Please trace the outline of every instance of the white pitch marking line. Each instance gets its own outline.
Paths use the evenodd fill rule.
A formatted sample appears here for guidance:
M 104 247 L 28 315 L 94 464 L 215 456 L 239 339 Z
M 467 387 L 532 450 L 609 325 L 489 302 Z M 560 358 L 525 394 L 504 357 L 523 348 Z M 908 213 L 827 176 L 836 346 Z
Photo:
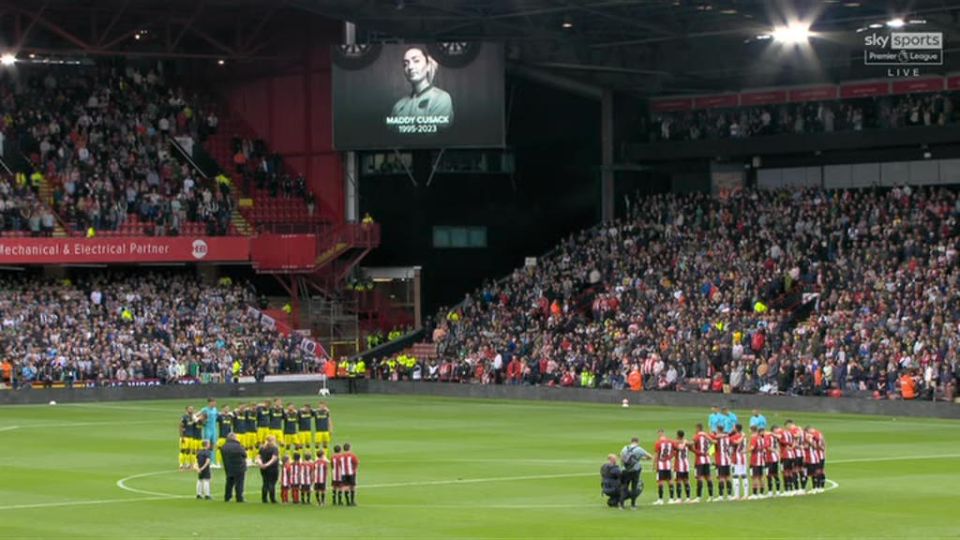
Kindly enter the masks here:
M 437 505 L 433 504 L 427 505 L 403 504 L 387 504 L 377 503 L 371 504 L 363 503 L 362 507 L 385 508 L 414 508 L 459 509 L 481 508 L 484 509 L 547 509 L 590 508 L 594 506 L 593 501 L 585 501 L 584 503 L 578 504 L 532 504 L 528 505 L 524 504 L 512 505 L 477 505 L 473 504 L 467 505 Z
M 113 410 L 124 411 L 122 410 L 137 411 L 148 411 L 168 413 L 179 410 L 178 408 L 169 409 L 169 408 L 138 406 L 122 406 L 124 405 L 117 406 L 83 403 L 64 403 L 60 406 L 79 408 L 91 408 Z
M 18 429 L 21 426 L 13 425 L 15 426 L 10 426 L 0 427 L 0 432 L 10 431 Z
M 418 482 L 383 484 L 374 484 L 360 487 L 364 489 L 404 487 L 482 483 L 505 481 L 532 480 L 595 476 L 595 473 L 569 473 L 567 474 L 480 478 L 459 480 L 449 480 Z M 155 496 L 159 499 L 168 499 L 191 498 L 187 495 L 177 495 L 137 489 L 126 485 L 126 482 L 130 480 L 174 472 L 170 470 L 164 470 L 128 476 L 118 481 L 116 485 L 122 489 L 136 493 Z M 564 508 L 583 507 L 583 503 L 576 505 L 428 505 L 437 508 L 487 508 L 491 509 L 506 508 Z M 375 504 L 363 506 L 398 507 L 423 507 L 423 505 L 407 505 Z M 838 488 L 839 484 L 832 480 L 825 480 L 830 486 L 824 489 L 827 491 Z
M 148 491 L 130 487 L 126 485 L 127 481 L 139 478 L 149 477 L 172 472 L 171 470 L 164 470 L 162 471 L 158 471 L 133 475 L 121 479 L 116 482 L 117 487 L 124 490 L 140 494 L 142 494 L 173 499 L 174 498 L 186 498 L 186 495 L 178 495 L 159 492 Z
M 366 489 L 423 486 L 459 484 L 468 484 L 511 481 L 568 478 L 593 476 L 597 473 L 574 473 L 543 475 L 533 475 L 506 477 L 476 478 L 457 480 L 446 480 L 400 483 L 375 484 L 361 486 Z M 165 470 L 139 474 L 126 477 L 117 481 L 116 485 L 121 489 L 135 493 L 156 496 L 165 496 L 171 498 L 187 498 L 188 496 L 149 491 L 131 487 L 127 485 L 128 481 L 141 478 L 176 472 L 172 470 Z
M 912 460 L 924 460 L 941 459 L 960 458 L 960 454 L 941 454 L 939 455 L 907 456 L 873 457 L 875 458 L 856 458 L 832 460 L 827 460 L 827 465 L 842 463 L 856 463 L 879 462 L 889 461 Z
M 21 426 L 14 426 L 22 429 L 31 428 L 66 428 L 75 427 L 98 426 L 120 425 L 149 424 L 168 423 L 166 420 L 159 420 L 139 421 L 123 421 L 83 422 L 61 423 L 40 423 Z
M 406 464 L 435 463 L 527 463 L 548 464 L 552 465 L 557 464 L 574 464 L 591 465 L 596 463 L 595 459 L 591 460 L 583 459 L 550 459 L 528 458 L 478 458 L 474 459 L 462 458 L 444 458 L 420 460 L 402 459 L 372 459 L 368 457 L 368 461 L 374 461 L 378 464 L 385 463 L 408 463 Z
M 595 476 L 597 473 L 571 473 L 540 475 L 456 479 L 427 481 L 391 483 L 363 485 L 363 489 L 392 488 L 465 484 L 476 484 L 481 483 L 555 479 L 586 477 Z M 911 460 L 939 459 L 960 457 L 960 454 L 948 454 L 946 455 L 907 456 L 900 456 L 854 459 L 828 461 L 828 465 L 833 464 Z M 142 490 L 127 486 L 126 482 L 130 480 L 174 472 L 170 470 L 164 470 L 130 476 L 117 481 L 117 486 L 125 490 L 146 495 L 174 497 L 188 497 L 184 495 L 178 495 Z M 648 469 L 643 472 L 652 475 L 655 471 Z M 836 484 L 833 480 L 827 481 Z
M 535 475 L 504 477 L 476 478 L 468 479 L 444 480 L 416 482 L 377 484 L 367 485 L 361 486 L 365 489 L 376 488 L 386 488 L 403 487 L 462 484 L 486 483 L 490 482 L 511 481 L 528 480 L 551 479 L 596 476 L 597 473 L 592 472 L 590 473 L 574 473 L 543 475 Z
M 77 501 L 0 506 L 0 511 L 6 510 L 40 508 L 67 506 L 105 504 L 159 500 L 170 500 L 191 497 L 187 495 L 171 494 L 141 490 L 125 485 L 130 480 L 174 472 L 172 469 L 129 476 L 117 481 L 116 485 L 123 490 L 152 496 L 142 498 Z M 422 485 L 435 485 L 473 483 L 530 479 L 562 478 L 594 476 L 596 473 L 577 473 L 573 474 L 517 477 L 509 477 L 401 483 L 360 486 L 364 488 L 407 487 Z M 888 461 L 922 459 L 939 459 L 960 457 L 960 454 L 947 454 L 945 455 L 911 456 L 838 460 L 829 461 L 828 463 L 844 463 Z M 430 505 L 437 508 L 521 508 L 582 508 L 583 504 L 575 505 L 498 505 L 482 506 L 475 505 L 463 506 L 446 506 Z M 824 491 L 829 491 L 840 487 L 836 481 L 827 479 L 828 486 Z M 366 507 L 405 507 L 403 505 L 365 504 Z M 423 505 L 405 505 L 411 507 L 423 507 Z
M 590 507 L 591 502 L 585 501 L 584 503 L 578 504 L 532 504 L 488 505 L 437 505 L 431 504 L 428 508 L 450 509 L 473 508 L 496 509 L 552 509 L 581 508 Z M 364 504 L 365 507 L 424 508 L 426 505 L 402 504 Z M 838 483 L 832 480 L 826 479 L 825 481 L 828 485 L 824 490 L 824 492 L 833 490 L 839 487 Z M 654 500 L 645 504 L 648 506 L 654 506 Z M 717 501 L 720 502 L 739 502 L 737 501 Z M 781 497 L 775 497 L 771 499 L 778 499 Z
M 70 506 L 92 505 L 120 503 L 171 499 L 172 497 L 166 495 L 164 496 L 145 497 L 137 498 L 115 499 L 57 502 L 47 503 L 27 504 L 0 506 L 0 511 L 9 510 L 29 509 Z

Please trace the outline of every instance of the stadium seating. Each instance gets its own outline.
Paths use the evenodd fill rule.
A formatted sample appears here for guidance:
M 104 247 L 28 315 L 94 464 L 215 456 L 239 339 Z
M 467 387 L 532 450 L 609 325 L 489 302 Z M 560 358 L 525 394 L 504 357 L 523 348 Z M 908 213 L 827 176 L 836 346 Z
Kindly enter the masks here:
M 329 223 L 330 217 L 323 214 L 322 208 L 309 192 L 304 182 L 282 159 L 278 154 L 270 154 L 264 142 L 256 138 L 255 132 L 238 116 L 221 106 L 219 127 L 205 142 L 205 148 L 223 169 L 235 174 L 241 179 L 237 183 L 241 188 L 245 197 L 251 199 L 251 205 L 240 208 L 241 214 L 256 228 L 279 224 L 307 225 Z M 237 152 L 243 153 L 246 162 L 242 173 L 238 171 L 234 159 Z
M 455 308 L 441 310 L 436 319 L 440 360 L 423 363 L 421 375 L 455 373 L 462 382 L 495 382 L 624 388 L 639 380 L 644 388 L 811 394 L 837 393 L 897 395 L 904 375 L 917 381 L 924 397 L 951 390 L 960 371 L 957 354 L 960 338 L 958 243 L 960 228 L 960 201 L 952 189 L 903 187 L 887 190 L 841 191 L 742 191 L 722 200 L 704 195 L 658 195 L 637 200 L 630 219 L 601 225 L 574 235 L 537 262 L 536 268 L 519 268 L 500 282 L 489 282 Z
M 317 358 L 299 348 L 300 335 L 283 336 L 270 325 L 262 325 L 257 311 L 249 308 L 255 298 L 246 285 L 227 283 L 208 285 L 188 273 L 141 272 L 130 274 L 98 272 L 96 277 L 64 281 L 42 280 L 20 275 L 0 277 L 0 322 L 4 331 L 0 341 L 0 356 L 12 362 L 15 385 L 65 383 L 89 381 L 105 384 L 115 381 L 150 379 L 170 383 L 185 378 L 203 381 L 230 381 L 235 360 L 241 362 L 243 375 L 317 371 Z
M 909 94 L 887 97 L 743 107 L 732 109 L 711 109 L 676 112 L 659 112 L 651 114 L 649 126 L 649 139 L 654 140 L 691 140 L 750 137 L 792 133 L 823 133 L 916 126 L 937 126 L 960 124 L 960 92 L 944 92 L 932 94 Z
M 17 87 L 6 80 L 0 89 L 4 96 L 0 110 L 6 118 L 6 158 L 23 157 L 22 163 L 43 174 L 39 180 L 27 180 L 43 203 L 55 209 L 61 218 L 57 225 L 73 235 L 83 235 L 91 225 L 100 232 L 117 235 L 168 234 L 237 234 L 229 222 L 235 202 L 228 190 L 202 178 L 187 166 L 178 162 L 170 139 L 175 136 L 201 137 L 204 111 L 193 108 L 200 98 L 187 99 L 182 90 L 167 86 L 160 75 L 152 70 L 144 74 L 129 66 L 124 72 L 106 65 L 82 67 L 23 66 Z

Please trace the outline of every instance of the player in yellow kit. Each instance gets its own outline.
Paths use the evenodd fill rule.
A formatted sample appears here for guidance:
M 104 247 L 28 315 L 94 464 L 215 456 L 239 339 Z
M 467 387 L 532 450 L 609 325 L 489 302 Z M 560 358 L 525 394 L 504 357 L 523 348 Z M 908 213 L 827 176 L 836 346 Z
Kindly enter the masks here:
M 178 461 L 180 470 L 192 468 L 198 446 L 194 443 L 199 441 L 199 429 L 197 423 L 198 420 L 195 414 L 192 406 L 188 406 L 181 418 L 179 426 L 179 456 Z
M 329 457 L 328 447 L 332 439 L 332 422 L 329 409 L 326 402 L 320 402 L 314 411 L 315 431 L 314 441 L 312 441 L 318 454 L 323 449 L 323 455 Z

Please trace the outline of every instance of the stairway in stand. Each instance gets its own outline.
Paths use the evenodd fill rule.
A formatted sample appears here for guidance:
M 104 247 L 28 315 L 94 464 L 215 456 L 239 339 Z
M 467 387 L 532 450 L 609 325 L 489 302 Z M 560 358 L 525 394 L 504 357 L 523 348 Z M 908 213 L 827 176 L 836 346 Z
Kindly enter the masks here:
M 246 236 L 252 236 L 254 231 L 242 214 L 237 208 L 233 208 L 231 215 L 231 222 L 239 234 Z
M 51 209 L 57 218 L 54 225 L 53 237 L 61 237 L 59 238 L 70 236 L 63 226 L 61 219 L 53 209 L 53 192 L 54 190 L 49 181 L 45 178 L 40 185 L 39 190 L 39 197 L 41 201 Z
M 234 180 L 234 184 L 240 191 L 240 197 L 252 199 L 252 206 L 240 208 L 240 213 L 253 231 L 259 223 L 311 225 L 329 223 L 329 216 L 323 215 L 323 203 L 316 201 L 314 214 L 310 214 L 307 204 L 303 199 L 295 196 L 289 197 L 279 196 L 273 197 L 267 189 L 259 189 L 254 185 L 245 186 L 237 173 L 233 160 L 233 136 L 254 140 L 259 137 L 242 119 L 235 116 L 226 107 L 221 107 L 217 133 L 208 137 L 203 146 L 224 172 Z M 284 164 L 284 172 L 294 177 L 296 173 Z M 250 162 L 249 167 L 256 166 Z

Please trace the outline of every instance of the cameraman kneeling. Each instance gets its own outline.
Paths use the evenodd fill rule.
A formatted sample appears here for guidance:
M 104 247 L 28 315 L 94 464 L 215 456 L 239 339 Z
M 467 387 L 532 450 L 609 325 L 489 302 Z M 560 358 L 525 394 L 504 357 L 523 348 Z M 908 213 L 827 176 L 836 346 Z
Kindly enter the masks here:
M 618 458 L 614 453 L 607 456 L 608 462 L 603 465 L 601 469 L 601 482 L 602 494 L 608 497 L 607 504 L 611 507 L 618 507 L 623 508 L 624 499 L 622 491 L 621 476 L 622 478 L 622 470 L 618 464 Z

